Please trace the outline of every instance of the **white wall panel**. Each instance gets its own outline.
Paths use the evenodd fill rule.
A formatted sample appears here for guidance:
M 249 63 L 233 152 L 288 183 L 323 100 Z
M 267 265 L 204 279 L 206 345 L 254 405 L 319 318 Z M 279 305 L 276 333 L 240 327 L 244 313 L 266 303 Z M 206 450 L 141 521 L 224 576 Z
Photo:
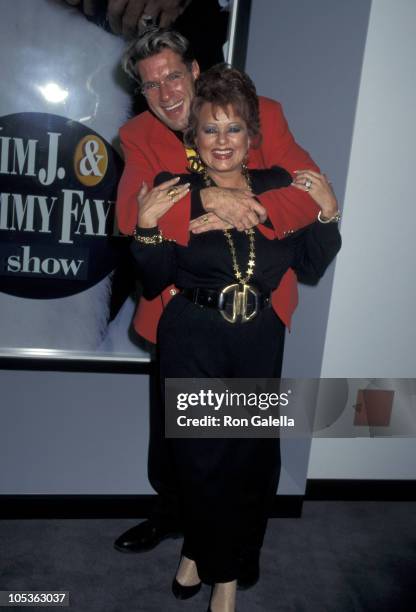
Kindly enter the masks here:
M 374 0 L 372 5 L 358 100 L 342 220 L 343 249 L 337 261 L 321 373 L 322 377 L 416 377 L 416 326 L 414 321 L 416 300 L 415 265 L 416 259 L 416 211 L 414 189 L 416 126 L 415 116 L 416 100 L 415 62 L 416 52 L 416 3 L 412 0 Z M 308 476 L 315 478 L 369 478 L 411 479 L 416 477 L 416 447 L 414 439 L 373 439 L 313 440 Z

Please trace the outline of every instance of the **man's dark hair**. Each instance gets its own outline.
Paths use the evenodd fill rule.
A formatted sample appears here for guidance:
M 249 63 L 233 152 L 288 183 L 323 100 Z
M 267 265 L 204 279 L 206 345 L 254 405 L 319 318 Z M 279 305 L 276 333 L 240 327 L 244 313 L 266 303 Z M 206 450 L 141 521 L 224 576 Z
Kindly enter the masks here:
M 161 52 L 165 49 L 169 49 L 180 56 L 184 64 L 190 69 L 195 58 L 188 40 L 178 32 L 167 28 L 152 27 L 147 30 L 139 37 L 131 42 L 128 46 L 122 58 L 122 66 L 124 71 L 135 80 L 140 82 L 140 78 L 137 72 L 136 67 L 138 61 L 154 56 Z

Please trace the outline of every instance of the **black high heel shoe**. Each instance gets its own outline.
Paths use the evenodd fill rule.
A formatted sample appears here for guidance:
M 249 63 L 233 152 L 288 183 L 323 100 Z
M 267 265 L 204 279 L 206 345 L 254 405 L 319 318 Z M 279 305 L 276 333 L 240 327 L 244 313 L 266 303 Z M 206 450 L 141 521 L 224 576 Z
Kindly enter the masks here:
M 177 581 L 175 577 L 172 583 L 172 592 L 176 599 L 183 600 L 189 599 L 195 595 L 200 591 L 202 584 L 200 581 L 197 585 L 187 586 L 182 585 Z
M 180 567 L 183 557 L 183 552 L 181 555 L 181 559 L 179 563 L 178 568 L 172 583 L 172 592 L 176 599 L 185 600 L 190 598 L 197 594 L 200 590 L 202 585 L 201 581 L 194 585 L 189 586 L 181 585 L 178 581 L 176 577 Z M 186 557 L 191 561 L 194 560 L 188 557 Z

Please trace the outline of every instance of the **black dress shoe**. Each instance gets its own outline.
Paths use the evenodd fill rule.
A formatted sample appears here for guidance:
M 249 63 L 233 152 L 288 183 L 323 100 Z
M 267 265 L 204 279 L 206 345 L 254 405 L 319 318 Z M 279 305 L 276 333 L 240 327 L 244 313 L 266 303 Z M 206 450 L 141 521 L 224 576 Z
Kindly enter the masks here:
M 182 536 L 179 528 L 171 523 L 157 522 L 149 519 L 130 529 L 125 532 L 115 541 L 114 546 L 118 551 L 136 553 L 149 551 L 155 548 L 163 540 L 169 538 L 177 538 Z
M 172 591 L 175 597 L 176 598 L 182 600 L 188 599 L 194 596 L 200 591 L 202 583 L 200 581 L 197 585 L 187 586 L 182 585 L 174 578 L 172 585 Z
M 248 589 L 252 587 L 258 582 L 260 573 L 259 566 L 259 555 L 254 555 L 241 560 L 240 563 L 237 585 L 238 590 L 244 590 Z

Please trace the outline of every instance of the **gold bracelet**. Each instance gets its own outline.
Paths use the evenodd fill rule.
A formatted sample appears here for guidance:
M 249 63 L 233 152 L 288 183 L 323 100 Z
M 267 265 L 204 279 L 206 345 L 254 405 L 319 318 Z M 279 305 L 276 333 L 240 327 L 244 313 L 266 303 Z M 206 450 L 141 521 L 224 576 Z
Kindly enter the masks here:
M 133 232 L 133 236 L 135 240 L 143 244 L 150 245 L 157 245 L 163 242 L 176 242 L 176 240 L 167 238 L 164 237 L 161 230 L 154 234 L 144 236 L 137 233 L 140 229 L 137 225 Z
M 144 236 L 137 233 L 138 229 L 137 226 L 134 230 L 133 235 L 134 239 L 138 242 L 147 245 L 155 245 L 160 244 L 162 243 L 164 239 L 161 231 L 160 230 L 156 233 L 151 235 L 146 235 Z
M 317 218 L 320 223 L 326 224 L 331 223 L 335 223 L 339 221 L 341 216 L 339 212 L 336 213 L 336 214 L 329 218 L 322 217 L 321 211 L 319 211 Z

